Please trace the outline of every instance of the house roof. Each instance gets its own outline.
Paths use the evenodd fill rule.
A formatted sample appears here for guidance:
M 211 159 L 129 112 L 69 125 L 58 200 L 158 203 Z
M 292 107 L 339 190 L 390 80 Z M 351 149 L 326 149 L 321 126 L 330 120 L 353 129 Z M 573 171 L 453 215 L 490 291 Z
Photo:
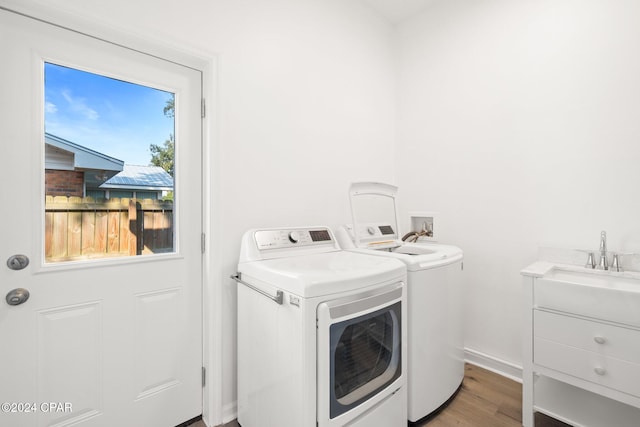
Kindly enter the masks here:
M 75 169 L 92 170 L 98 170 L 118 172 L 123 170 L 124 161 L 111 157 L 51 134 L 45 132 L 45 143 L 51 146 L 67 152 L 73 154 L 73 165 Z
M 99 188 L 104 189 L 126 189 L 149 190 L 164 190 L 169 191 L 173 190 L 174 182 L 173 177 L 163 169 L 157 166 L 124 165 L 124 169 L 101 185 Z

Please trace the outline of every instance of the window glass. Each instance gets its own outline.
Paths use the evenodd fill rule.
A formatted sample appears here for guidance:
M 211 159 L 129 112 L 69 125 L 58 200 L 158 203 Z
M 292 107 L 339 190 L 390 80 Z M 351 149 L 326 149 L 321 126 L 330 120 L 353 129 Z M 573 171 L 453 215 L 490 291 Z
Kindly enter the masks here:
M 153 88 L 51 63 L 44 63 L 45 161 L 44 168 L 45 226 L 44 249 L 46 263 L 111 257 L 146 255 L 175 251 L 174 199 L 175 107 L 174 94 Z M 155 203 L 159 193 L 164 197 Z

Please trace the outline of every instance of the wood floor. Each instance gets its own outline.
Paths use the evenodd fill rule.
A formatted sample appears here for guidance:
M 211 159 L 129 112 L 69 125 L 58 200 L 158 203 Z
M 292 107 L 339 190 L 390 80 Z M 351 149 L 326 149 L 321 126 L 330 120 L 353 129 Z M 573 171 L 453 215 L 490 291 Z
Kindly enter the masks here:
M 468 364 L 465 367 L 465 377 L 461 388 L 458 394 L 449 405 L 438 414 L 426 422 L 415 425 L 422 427 L 521 427 L 522 400 L 522 389 L 521 384 L 476 366 Z M 565 427 L 568 425 L 537 413 L 536 420 L 536 427 Z M 188 427 L 206 427 L 201 420 Z M 232 421 L 222 427 L 238 427 L 237 421 Z
M 473 365 L 467 364 L 465 368 L 465 375 L 461 389 L 452 402 L 435 417 L 419 426 L 438 427 L 520 427 L 522 423 L 522 388 L 521 384 L 489 371 Z M 566 424 L 541 414 L 536 414 L 536 427 L 566 427 Z

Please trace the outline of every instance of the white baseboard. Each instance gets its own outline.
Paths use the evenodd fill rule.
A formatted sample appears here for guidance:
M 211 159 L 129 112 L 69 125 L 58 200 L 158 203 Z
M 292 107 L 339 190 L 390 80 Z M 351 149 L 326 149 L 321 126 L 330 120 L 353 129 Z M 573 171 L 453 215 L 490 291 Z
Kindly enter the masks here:
M 467 362 L 508 378 L 517 382 L 522 383 L 522 367 L 515 364 L 475 350 L 467 348 L 465 348 L 464 353 L 465 361 Z
M 230 403 L 223 406 L 222 411 L 222 416 L 223 424 L 229 423 L 237 418 L 237 402 L 235 401 Z

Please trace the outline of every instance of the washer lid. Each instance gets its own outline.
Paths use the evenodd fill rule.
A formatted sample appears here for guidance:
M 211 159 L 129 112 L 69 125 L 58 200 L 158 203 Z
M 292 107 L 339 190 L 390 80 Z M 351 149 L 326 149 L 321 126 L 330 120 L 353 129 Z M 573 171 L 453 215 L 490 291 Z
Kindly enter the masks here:
M 351 206 L 354 242 L 356 247 L 373 249 L 392 248 L 402 244 L 398 228 L 397 205 L 396 201 L 397 187 L 389 184 L 370 182 L 359 182 L 351 184 L 349 192 Z
M 429 242 L 423 243 L 405 243 L 399 247 L 388 250 L 382 250 L 378 251 L 370 249 L 359 248 L 350 250 L 360 251 L 362 253 L 372 254 L 397 259 L 406 264 L 408 273 L 415 271 L 421 271 L 439 267 L 463 261 L 463 253 L 461 249 L 455 246 Z
M 395 259 L 345 251 L 330 252 L 238 263 L 238 269 L 244 280 L 265 290 L 265 287 L 274 287 L 306 298 L 327 295 L 356 290 L 393 280 L 404 280 L 406 268 L 403 263 Z

